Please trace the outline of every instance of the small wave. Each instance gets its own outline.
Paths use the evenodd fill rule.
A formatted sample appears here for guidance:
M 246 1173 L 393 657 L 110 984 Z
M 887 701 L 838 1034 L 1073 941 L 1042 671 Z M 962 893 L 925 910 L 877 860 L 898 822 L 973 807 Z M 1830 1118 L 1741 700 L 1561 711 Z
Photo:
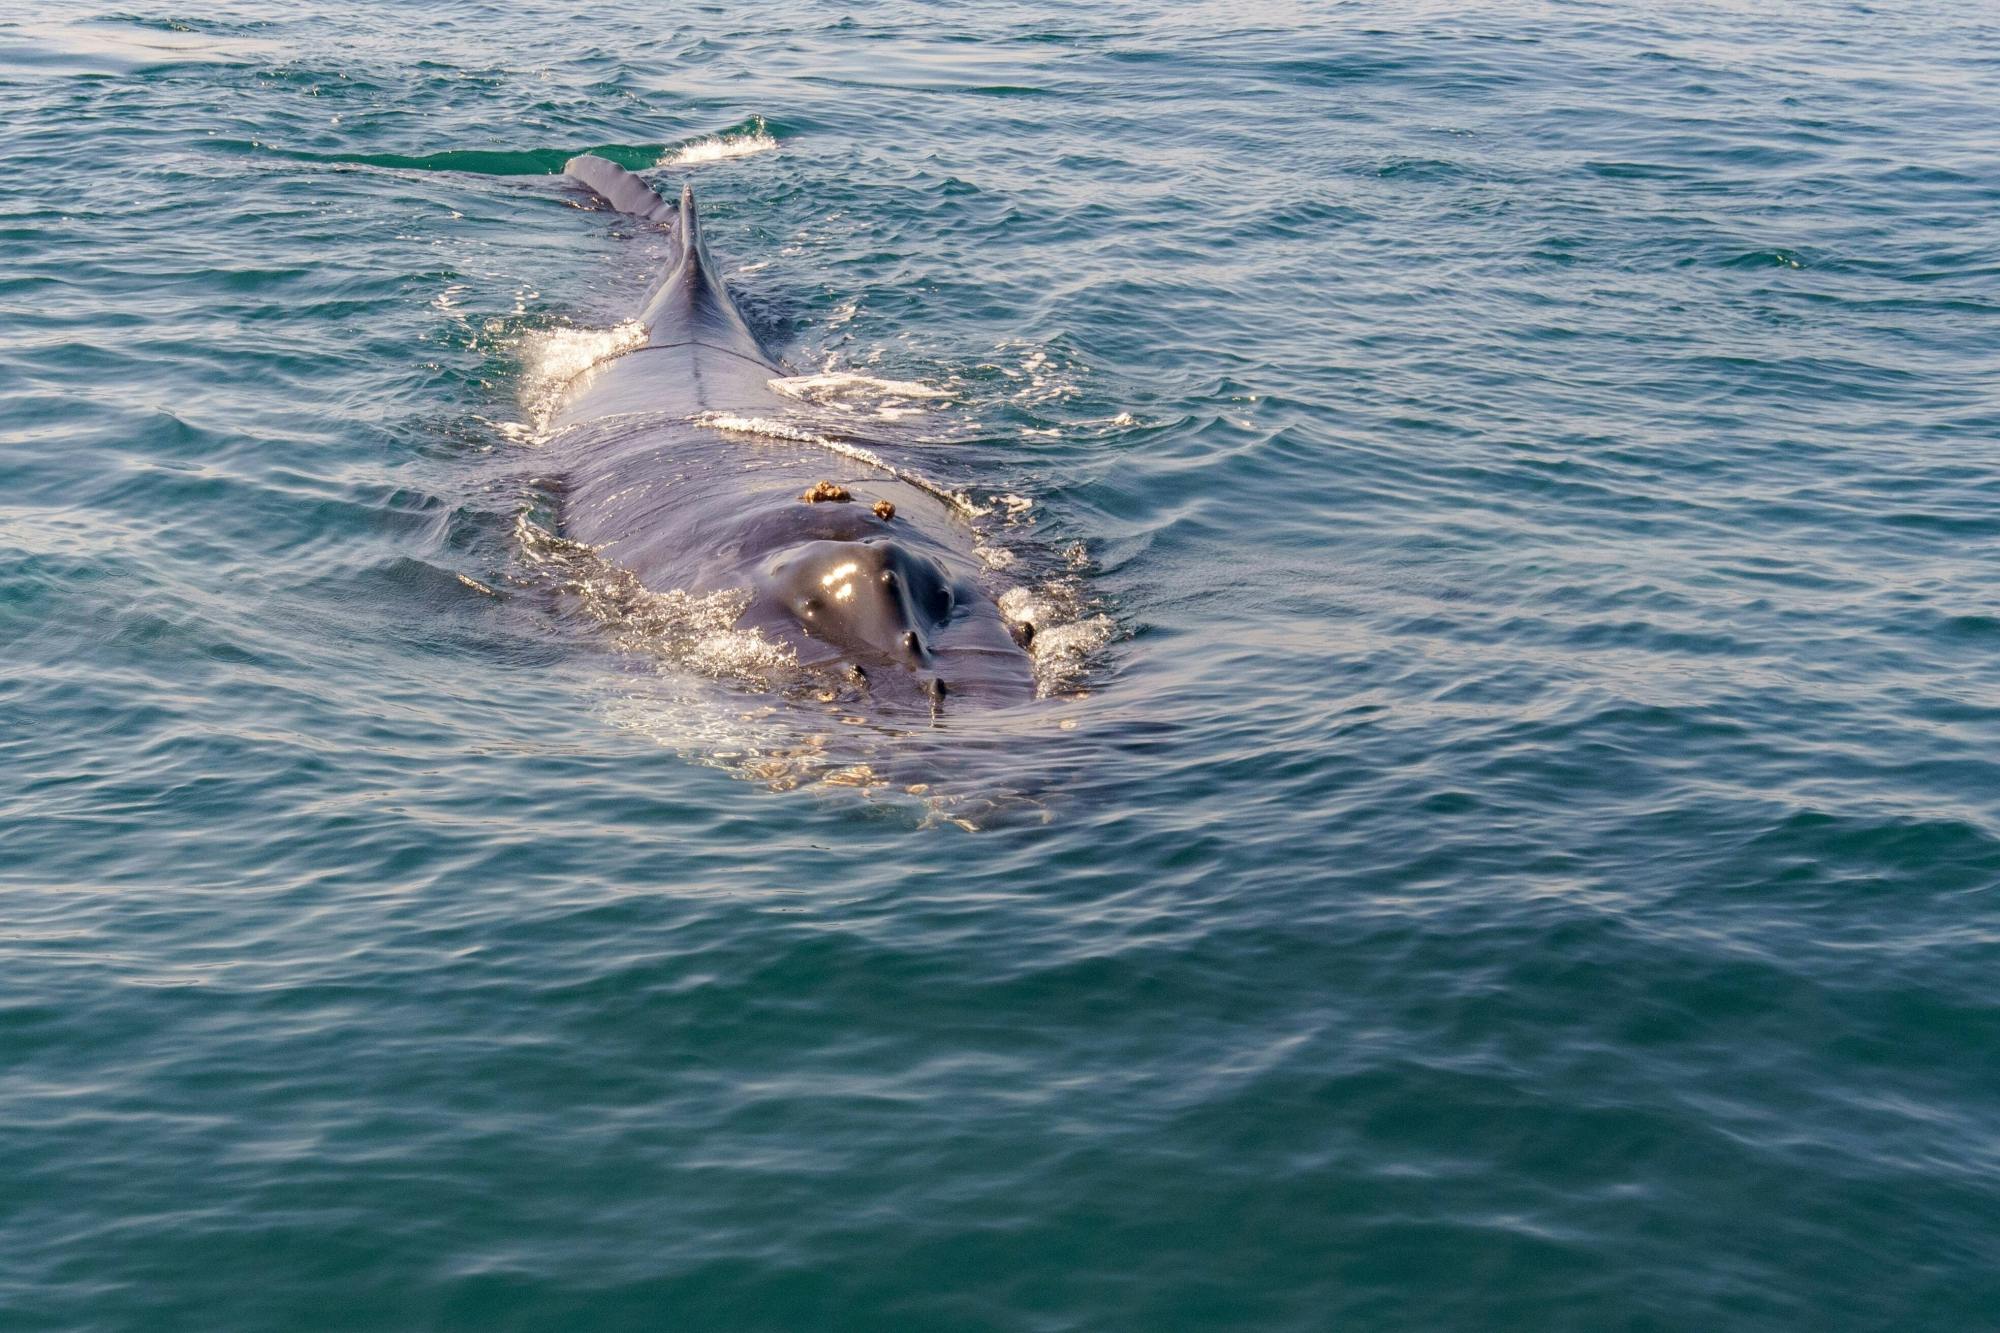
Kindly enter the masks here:
M 1057 625 L 1046 631 L 1037 631 L 1031 649 L 1038 692 L 1043 698 L 1079 688 L 1093 672 L 1100 653 L 1116 636 L 1117 626 L 1107 615 L 1097 614 L 1080 620 Z
M 914 774 L 896 775 L 898 755 L 882 748 L 900 739 L 895 733 L 873 734 L 862 728 L 859 716 L 816 717 L 771 704 L 750 708 L 728 708 L 687 678 L 666 674 L 634 685 L 603 707 L 607 721 L 696 762 L 775 791 L 808 790 L 823 796 L 850 794 L 875 807 L 904 810 L 923 828 L 947 824 L 978 833 L 994 815 L 1018 817 L 1024 807 L 1047 818 L 1045 806 L 1006 792 L 954 791 L 934 780 L 910 780 Z
M 534 438 L 543 436 L 569 382 L 595 364 L 643 345 L 647 337 L 645 326 L 634 320 L 609 329 L 590 329 L 565 326 L 531 332 L 522 337 L 518 348 L 522 367 L 519 392 L 522 410 Z
M 997 344 L 995 350 L 1005 356 L 1020 355 L 1017 367 L 992 362 L 989 367 L 1019 386 L 1011 396 L 1017 405 L 1029 407 L 1058 404 L 1077 398 L 1082 392 L 1080 381 L 1086 368 L 1065 352 L 1014 338 Z
M 699 138 L 663 153 L 656 165 L 663 166 L 696 166 L 773 150 L 779 146 L 777 141 L 768 131 L 763 120 L 759 118 L 752 121 L 748 129 Z
M 1739 269 L 1774 268 L 1804 269 L 1806 265 L 1798 252 L 1784 249 L 1773 249 L 1749 252 L 1725 261 L 1725 267 Z

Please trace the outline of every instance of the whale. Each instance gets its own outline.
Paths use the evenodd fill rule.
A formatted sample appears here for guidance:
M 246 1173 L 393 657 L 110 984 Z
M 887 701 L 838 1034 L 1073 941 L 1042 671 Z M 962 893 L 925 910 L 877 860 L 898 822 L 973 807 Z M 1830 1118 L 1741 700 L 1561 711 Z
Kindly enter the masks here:
M 974 552 L 973 529 L 954 495 L 864 449 L 837 453 L 795 441 L 733 434 L 715 423 L 783 419 L 787 402 L 771 383 L 787 374 L 746 319 L 709 248 L 691 186 L 672 203 L 640 177 L 599 156 L 582 155 L 568 161 L 563 174 L 590 206 L 614 210 L 665 232 L 669 254 L 637 317 L 641 332 L 626 349 L 583 370 L 563 388 L 547 425 L 559 484 L 561 532 L 660 594 L 740 594 L 736 629 L 752 630 L 790 650 L 800 667 L 888 710 L 1007 706 L 1033 699 L 1032 628 L 1005 617 Z

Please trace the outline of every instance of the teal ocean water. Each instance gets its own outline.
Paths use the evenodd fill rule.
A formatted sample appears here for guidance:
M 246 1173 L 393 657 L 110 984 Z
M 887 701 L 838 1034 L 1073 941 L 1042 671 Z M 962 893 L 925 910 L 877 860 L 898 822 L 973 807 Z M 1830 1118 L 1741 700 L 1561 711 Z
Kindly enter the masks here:
M 2000 1329 L 2000 42 L 1989 6 L 1245 5 L 557 6 L 193 0 L 170 9 L 92 3 L 0 9 L 0 1319 L 8 1329 L 1723 1330 Z M 788 417 L 733 427 L 745 451 L 850 441 L 968 496 L 993 575 L 1043 619 L 1042 701 L 913 733 L 759 692 L 727 623 L 632 595 L 561 543 L 542 447 L 554 385 L 619 344 L 663 247 L 552 174 L 586 148 L 698 193 L 730 282 L 790 372 Z

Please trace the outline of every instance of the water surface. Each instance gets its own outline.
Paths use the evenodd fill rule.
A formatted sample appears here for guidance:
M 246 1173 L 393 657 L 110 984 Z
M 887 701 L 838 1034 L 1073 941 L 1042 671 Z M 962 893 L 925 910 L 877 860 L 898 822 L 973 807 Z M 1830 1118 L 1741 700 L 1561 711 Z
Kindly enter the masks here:
M 704 6 L 675 17 L 629 2 L 532 17 L 494 5 L 201 3 L 169 12 L 98 4 L 0 15 L 0 1309 L 20 1328 L 1410 1329 L 1951 1329 L 2000 1327 L 2000 656 L 2000 168 L 1992 152 L 2000 47 L 1983 7 L 1456 7 Z M 537 441 L 559 375 L 614 346 L 663 250 L 550 175 L 584 148 L 695 187 L 744 306 L 804 386 L 790 430 L 847 433 L 985 508 L 980 537 L 1073 640 L 1036 709 L 901 738 L 842 721 L 770 729 L 767 698 L 729 684 L 723 629 L 596 596 L 539 534 L 554 520 Z M 916 756 L 929 783 L 858 773 L 884 754 Z

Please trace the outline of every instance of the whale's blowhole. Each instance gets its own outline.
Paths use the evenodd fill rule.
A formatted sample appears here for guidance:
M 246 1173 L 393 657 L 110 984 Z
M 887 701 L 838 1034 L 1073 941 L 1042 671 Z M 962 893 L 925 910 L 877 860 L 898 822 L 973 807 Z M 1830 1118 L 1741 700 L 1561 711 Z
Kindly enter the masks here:
M 958 601 L 952 578 L 939 561 L 892 539 L 876 537 L 857 540 L 814 540 L 780 550 L 765 560 L 759 583 L 770 600 L 789 609 L 803 633 L 824 640 L 853 657 L 889 662 L 917 671 L 932 664 L 932 636 L 950 622 Z

